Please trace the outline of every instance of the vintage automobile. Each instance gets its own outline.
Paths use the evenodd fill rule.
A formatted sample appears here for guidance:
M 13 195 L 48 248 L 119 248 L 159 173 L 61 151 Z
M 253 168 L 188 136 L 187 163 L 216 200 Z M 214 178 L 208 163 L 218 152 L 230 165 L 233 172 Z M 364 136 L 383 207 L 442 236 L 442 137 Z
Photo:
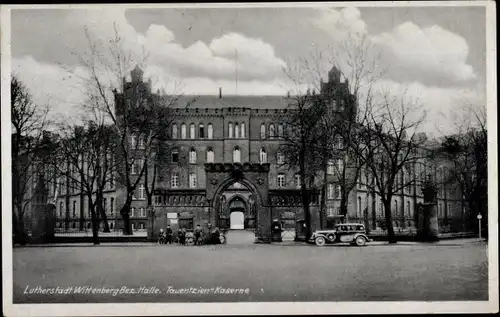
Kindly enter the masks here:
M 350 243 L 351 245 L 364 246 L 368 242 L 372 241 L 366 234 L 365 225 L 358 223 L 345 223 L 343 224 L 339 224 L 334 227 L 334 229 L 328 230 L 317 230 L 313 233 L 308 242 L 314 243 L 318 246 L 324 246 L 325 244 L 342 243 Z

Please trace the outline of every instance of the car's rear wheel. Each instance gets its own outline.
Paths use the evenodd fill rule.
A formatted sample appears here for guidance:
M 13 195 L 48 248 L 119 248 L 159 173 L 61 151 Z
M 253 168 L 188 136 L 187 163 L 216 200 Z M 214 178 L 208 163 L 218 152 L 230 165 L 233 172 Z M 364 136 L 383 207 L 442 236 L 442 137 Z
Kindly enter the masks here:
M 364 246 L 366 243 L 366 238 L 365 238 L 362 236 L 358 236 L 355 240 L 355 244 L 358 246 Z
M 317 237 L 315 240 L 315 244 L 318 246 L 324 246 L 326 243 L 326 239 L 323 237 Z

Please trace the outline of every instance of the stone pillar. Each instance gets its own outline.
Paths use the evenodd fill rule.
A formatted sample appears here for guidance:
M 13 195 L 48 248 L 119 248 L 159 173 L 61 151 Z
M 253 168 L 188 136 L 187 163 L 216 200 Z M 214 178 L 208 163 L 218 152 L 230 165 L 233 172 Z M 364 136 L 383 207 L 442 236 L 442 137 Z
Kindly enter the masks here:
M 269 207 L 265 206 L 258 206 L 258 221 L 256 233 L 256 239 L 255 243 L 271 243 L 271 216 L 270 212 Z
M 437 208 L 436 204 L 432 203 L 423 203 L 418 205 L 418 228 L 417 237 L 419 241 L 437 241 L 438 239 L 439 230 L 437 214 Z
M 50 243 L 54 241 L 55 237 L 54 231 L 55 225 L 55 205 L 51 204 L 44 204 L 35 206 L 33 215 L 32 232 L 32 236 L 31 241 L 37 243 Z

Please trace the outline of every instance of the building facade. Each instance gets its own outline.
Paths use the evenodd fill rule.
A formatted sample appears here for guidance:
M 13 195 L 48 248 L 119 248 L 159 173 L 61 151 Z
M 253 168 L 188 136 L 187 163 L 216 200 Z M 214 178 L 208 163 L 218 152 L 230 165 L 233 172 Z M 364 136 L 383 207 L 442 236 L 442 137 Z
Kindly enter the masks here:
M 270 235 L 271 222 L 278 221 L 283 227 L 283 238 L 304 238 L 304 219 L 300 196 L 300 176 L 297 170 L 289 168 L 278 150 L 287 128 L 283 120 L 288 110 L 287 98 L 280 96 L 226 96 L 220 91 L 218 96 L 184 96 L 179 99 L 173 113 L 173 121 L 169 127 L 169 152 L 165 169 L 158 171 L 153 210 L 148 210 L 145 187 L 141 179 L 134 194 L 130 215 L 133 231 L 146 232 L 153 236 L 167 225 L 177 228 L 193 229 L 198 224 L 206 228 L 209 224 L 227 229 L 253 229 L 261 236 Z M 369 177 L 362 170 L 358 185 L 349 195 L 347 220 L 340 213 L 340 187 L 336 180 L 334 165 L 341 162 L 329 162 L 322 172 L 327 174 L 325 185 L 322 176 L 317 179 L 319 190 L 311 193 L 311 212 L 313 228 L 331 228 L 334 224 L 344 221 L 364 222 L 371 231 L 384 231 L 383 206 L 379 197 L 369 192 L 366 183 Z M 91 225 L 87 199 L 80 194 L 68 181 L 60 180 L 55 200 L 57 221 L 56 228 L 67 230 L 89 230 Z M 415 212 L 417 205 L 424 201 L 418 182 L 404 188 L 393 199 L 392 213 L 396 232 L 410 233 L 416 231 Z M 438 217 L 442 231 L 456 230 L 463 225 L 464 206 L 459 187 L 443 183 L 438 194 Z M 103 204 L 111 230 L 120 230 L 123 225 L 119 211 L 125 200 L 126 191 L 116 180 L 109 183 L 104 195 Z M 341 81 L 338 70 L 331 69 L 327 82 L 322 82 L 320 94 L 335 101 L 338 92 L 347 91 L 347 83 Z M 423 175 L 432 174 L 438 180 L 445 177 L 446 164 L 422 161 L 412 167 Z M 132 71 L 130 82 L 123 81 L 125 87 L 139 87 L 151 93 L 151 83 L 143 81 L 142 71 L 137 68 Z M 323 185 L 325 190 L 326 204 L 324 210 L 320 209 L 320 190 Z M 131 135 L 128 142 L 140 145 L 141 140 Z M 396 181 L 403 183 L 408 176 L 403 172 Z M 429 143 L 429 148 L 421 148 L 424 152 L 436 145 Z M 139 168 L 132 167 L 132 174 L 137 173 Z M 53 185 L 48 193 L 56 192 Z M 127 106 L 126 102 L 116 108 Z

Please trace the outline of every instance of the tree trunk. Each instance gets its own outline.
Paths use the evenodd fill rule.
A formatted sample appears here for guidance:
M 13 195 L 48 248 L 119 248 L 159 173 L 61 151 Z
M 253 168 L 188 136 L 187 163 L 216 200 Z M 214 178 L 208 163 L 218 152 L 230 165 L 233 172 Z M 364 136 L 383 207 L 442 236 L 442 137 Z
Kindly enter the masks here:
M 343 196 L 342 194 L 341 199 L 341 207 L 340 205 L 341 213 L 342 217 L 343 215 L 343 220 L 342 220 L 344 223 L 348 221 L 348 212 L 347 203 L 347 199 L 344 194 Z
M 79 228 L 80 231 L 84 231 L 85 229 L 85 222 L 84 205 L 84 196 L 81 192 L 80 197 L 80 203 Z
M 390 209 L 391 205 L 391 201 L 390 198 L 388 200 L 383 201 L 385 212 L 385 219 L 387 231 L 388 241 L 390 243 L 397 243 L 395 236 L 392 219 L 392 214 Z
M 98 221 L 95 209 L 95 207 L 91 207 L 91 212 L 92 230 L 92 236 L 93 244 L 95 245 L 99 245 L 99 238 L 98 233 L 99 221 Z
M 325 179 L 324 185 L 322 188 L 321 198 L 320 217 L 320 229 L 323 229 L 324 226 L 323 221 L 324 223 L 324 218 L 327 213 L 326 212 L 326 198 L 327 188 L 326 176 Z
M 17 215 L 14 215 L 14 220 L 16 224 L 15 229 L 15 242 L 20 244 L 21 245 L 26 245 L 27 241 L 27 236 L 25 228 L 24 217 L 23 209 L 21 204 L 18 203 L 16 207 L 17 211 Z
M 133 233 L 131 229 L 130 217 L 131 197 L 132 196 L 127 196 L 125 204 L 124 204 L 120 210 L 120 215 L 122 216 L 123 222 L 123 234 L 126 235 L 132 235 Z

